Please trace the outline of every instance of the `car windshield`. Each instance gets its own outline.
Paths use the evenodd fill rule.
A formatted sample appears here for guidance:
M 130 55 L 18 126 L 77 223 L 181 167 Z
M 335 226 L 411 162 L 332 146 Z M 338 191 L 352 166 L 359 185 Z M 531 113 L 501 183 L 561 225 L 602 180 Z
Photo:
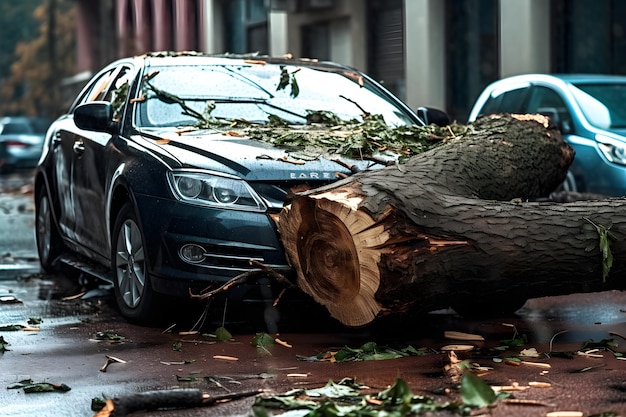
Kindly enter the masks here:
M 626 128 L 626 100 L 626 83 L 575 83 L 573 91 L 576 99 L 587 119 L 593 126 L 604 129 L 617 128 Z
M 316 112 L 326 112 L 346 121 L 361 120 L 364 113 L 383 115 L 386 123 L 393 126 L 414 124 L 413 117 L 391 100 L 375 85 L 354 71 L 267 64 L 237 64 L 150 67 L 144 79 L 141 93 L 144 99 L 137 104 L 136 123 L 139 127 L 149 127 L 202 125 L 204 120 L 243 120 L 256 123 L 266 123 L 277 117 L 290 124 L 306 124 L 309 114 Z

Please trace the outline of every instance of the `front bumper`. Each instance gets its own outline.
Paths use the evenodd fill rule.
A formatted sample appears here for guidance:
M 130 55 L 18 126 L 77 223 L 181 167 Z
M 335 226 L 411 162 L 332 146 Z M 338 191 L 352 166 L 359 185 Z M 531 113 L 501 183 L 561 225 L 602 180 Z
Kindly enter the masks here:
M 213 208 L 186 204 L 178 201 L 155 198 L 148 196 L 136 196 L 139 220 L 142 225 L 146 243 L 150 274 L 154 290 L 171 295 L 188 295 L 190 290 L 196 292 L 212 284 L 223 283 L 240 274 L 260 269 L 249 262 L 253 259 L 279 272 L 286 273 L 290 271 L 275 225 L 267 213 L 257 213 Z M 188 262 L 181 255 L 181 250 L 186 245 L 203 248 L 205 257 L 199 262 Z

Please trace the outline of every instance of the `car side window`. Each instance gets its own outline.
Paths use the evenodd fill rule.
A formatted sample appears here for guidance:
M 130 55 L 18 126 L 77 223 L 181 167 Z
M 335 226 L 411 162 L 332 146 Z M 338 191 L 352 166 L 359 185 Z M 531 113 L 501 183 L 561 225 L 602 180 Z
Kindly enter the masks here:
M 105 72 L 93 82 L 91 86 L 83 96 L 79 103 L 82 104 L 97 101 L 107 101 L 113 104 L 113 118 L 118 120 L 121 116 L 127 96 L 130 82 L 129 77 L 131 73 L 130 66 L 122 65 Z
M 496 92 L 487 100 L 481 112 L 484 115 L 502 113 L 523 113 L 523 105 L 528 91 L 528 87 L 524 87 L 502 92 Z
M 550 117 L 552 122 L 558 126 L 562 133 L 567 133 L 571 132 L 572 126 L 571 117 L 565 102 L 557 92 L 550 88 L 542 86 L 536 86 L 532 89 L 528 103 L 527 112 L 532 114 L 536 113 L 545 115 Z

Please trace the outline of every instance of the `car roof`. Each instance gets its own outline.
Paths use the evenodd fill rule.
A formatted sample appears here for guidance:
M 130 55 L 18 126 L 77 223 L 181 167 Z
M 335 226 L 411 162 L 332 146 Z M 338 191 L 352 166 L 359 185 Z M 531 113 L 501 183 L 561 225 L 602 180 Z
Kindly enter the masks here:
M 569 74 L 554 74 L 531 73 L 507 77 L 500 80 L 497 82 L 513 82 L 517 81 L 522 82 L 534 82 L 538 81 L 549 82 L 562 82 L 571 84 L 582 83 L 626 83 L 626 76 L 609 74 L 587 74 L 583 73 Z
M 358 71 L 353 68 L 335 62 L 319 61 L 315 59 L 297 58 L 293 58 L 289 56 L 276 57 L 254 54 L 207 54 L 199 52 L 189 51 L 183 52 L 153 52 L 133 58 L 144 61 L 147 66 L 156 65 L 194 65 L 203 64 L 207 65 L 232 64 L 255 64 L 294 65 L 328 69 Z

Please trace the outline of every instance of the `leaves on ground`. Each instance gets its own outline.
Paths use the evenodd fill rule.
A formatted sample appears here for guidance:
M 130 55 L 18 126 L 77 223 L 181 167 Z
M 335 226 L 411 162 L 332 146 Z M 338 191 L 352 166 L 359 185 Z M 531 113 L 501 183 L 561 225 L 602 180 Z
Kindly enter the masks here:
M 398 378 L 392 386 L 376 394 L 364 394 L 362 391 L 368 388 L 357 384 L 351 379 L 344 379 L 337 383 L 330 381 L 324 387 L 316 389 L 295 389 L 284 394 L 257 397 L 254 406 L 255 417 L 268 416 L 267 409 L 293 410 L 308 410 L 306 415 L 310 417 L 337 417 L 341 416 L 368 417 L 399 417 L 439 411 L 458 411 L 464 408 L 462 404 L 451 402 L 437 403 L 432 397 L 414 395 L 406 382 Z
M 54 384 L 46 382 L 33 383 L 33 381 L 29 379 L 18 382 L 6 388 L 9 389 L 22 389 L 26 393 L 32 393 L 55 392 L 61 392 L 63 393 L 71 390 L 71 388 L 65 384 Z
M 223 342 L 228 341 L 232 339 L 232 335 L 225 327 L 221 326 L 216 329 L 215 334 L 217 340 Z
M 269 348 L 271 346 L 275 343 L 274 338 L 270 335 L 266 333 L 257 333 L 253 338 L 251 342 L 252 345 L 257 348 L 257 352 L 269 354 L 270 353 Z
M 18 324 L 12 324 L 10 325 L 0 326 L 0 331 L 18 331 L 23 330 L 26 326 Z
M 114 332 L 98 332 L 94 335 L 94 339 L 97 340 L 102 341 L 106 341 L 110 343 L 120 343 L 126 341 L 126 338 Z
M 377 342 L 367 342 L 359 348 L 354 348 L 346 347 L 336 350 L 332 350 L 320 353 L 316 356 L 316 360 L 336 362 L 357 361 L 382 360 L 400 358 L 410 356 L 420 356 L 432 353 L 432 349 L 423 348 L 417 349 L 411 346 L 399 350 L 388 347 L 378 346 Z

